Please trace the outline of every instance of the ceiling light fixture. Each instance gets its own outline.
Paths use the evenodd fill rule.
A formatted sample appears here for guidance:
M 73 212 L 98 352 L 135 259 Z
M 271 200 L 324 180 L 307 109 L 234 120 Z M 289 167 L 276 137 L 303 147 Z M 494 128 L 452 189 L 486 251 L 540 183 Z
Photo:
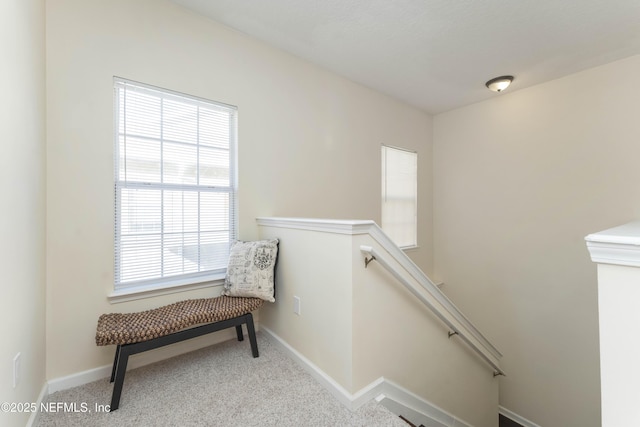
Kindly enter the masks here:
M 515 77 L 507 75 L 508 76 L 502 76 L 494 78 L 486 82 L 486 87 L 492 91 L 496 92 L 500 92 L 507 88 L 511 83 Z

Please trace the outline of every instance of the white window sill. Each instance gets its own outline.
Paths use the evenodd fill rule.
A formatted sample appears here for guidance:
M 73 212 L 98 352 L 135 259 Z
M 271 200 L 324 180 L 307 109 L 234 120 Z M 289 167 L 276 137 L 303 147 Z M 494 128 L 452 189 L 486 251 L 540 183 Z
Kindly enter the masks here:
M 159 285 L 150 285 L 134 287 L 129 289 L 122 289 L 111 292 L 107 297 L 108 301 L 113 304 L 165 295 L 169 294 L 221 286 L 224 284 L 224 274 L 219 275 L 207 278 L 206 281 L 194 283 L 167 283 Z

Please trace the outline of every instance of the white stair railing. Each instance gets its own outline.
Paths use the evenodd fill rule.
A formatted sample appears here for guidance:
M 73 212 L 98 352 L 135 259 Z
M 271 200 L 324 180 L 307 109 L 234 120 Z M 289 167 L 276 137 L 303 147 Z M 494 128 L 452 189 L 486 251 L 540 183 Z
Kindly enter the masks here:
M 446 296 L 428 277 L 383 231 L 373 220 L 336 220 L 305 218 L 258 218 L 257 221 L 260 226 L 293 229 L 297 229 L 327 233 L 366 236 L 370 244 L 360 246 L 360 249 L 365 255 L 365 266 L 373 260 L 366 256 L 373 257 L 442 321 L 449 329 L 449 338 L 459 337 L 485 361 L 493 368 L 494 376 L 501 375 L 506 375 L 500 367 L 500 360 L 502 355 L 461 311 Z
M 499 365 L 499 359 L 502 355 L 437 287 L 427 276 L 418 269 L 422 273 L 422 277 L 413 277 L 432 298 L 428 298 L 422 291 L 411 282 L 407 276 L 413 276 L 410 272 L 392 265 L 385 256 L 371 246 L 361 245 L 360 250 L 370 258 L 365 257 L 365 269 L 374 260 L 387 270 L 442 321 L 452 330 L 448 333 L 449 337 L 458 336 L 468 345 L 485 361 L 494 369 L 494 376 L 506 375 Z

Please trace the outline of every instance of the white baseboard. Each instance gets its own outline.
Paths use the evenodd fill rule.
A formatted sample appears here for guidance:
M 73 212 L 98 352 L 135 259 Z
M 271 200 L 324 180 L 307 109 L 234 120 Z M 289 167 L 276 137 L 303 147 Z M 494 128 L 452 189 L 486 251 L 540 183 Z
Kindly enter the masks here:
M 79 386 L 93 382 L 109 376 L 111 375 L 111 365 L 107 365 L 76 373 L 66 376 L 50 380 L 48 383 L 48 392 L 49 394 Z
M 524 427 L 540 427 L 539 425 L 513 412 L 502 406 L 499 406 L 499 413 L 504 416 L 518 423 Z
M 261 325 L 258 329 L 265 332 L 265 337 L 282 349 L 340 402 L 351 410 L 355 410 L 374 398 L 395 413 L 403 415 L 414 423 L 440 427 L 470 427 L 472 426 L 410 391 L 387 379 L 380 377 L 354 394 L 351 393 L 272 331 Z M 228 340 L 235 337 L 235 331 L 230 329 L 217 334 L 216 339 L 212 341 L 210 335 L 208 341 L 195 339 L 183 342 L 182 345 L 173 345 L 143 353 L 131 358 L 127 368 L 133 369 Z M 38 405 L 49 394 L 82 385 L 111 376 L 112 365 L 106 365 L 48 381 L 43 388 L 38 401 Z M 541 427 L 501 407 L 499 412 L 526 427 Z M 35 425 L 38 416 L 33 413 L 27 426 Z
M 273 343 L 283 350 L 296 362 L 315 379 L 337 399 L 343 404 L 350 409 L 356 409 L 353 404 L 353 396 L 343 387 L 323 371 L 272 331 L 266 327 L 262 326 L 261 329 L 267 338 Z
M 31 427 L 38 424 L 40 413 L 40 409 L 32 412 L 27 422 L 26 427 Z M 45 383 L 42 388 L 36 402 L 37 408 L 40 408 L 42 403 L 44 399 L 48 394 L 48 385 L 49 384 Z
M 337 399 L 349 409 L 355 410 L 372 399 L 375 399 L 396 414 L 401 415 L 413 422 L 418 421 L 416 425 L 423 424 L 436 427 L 472 427 L 472 426 L 410 391 L 383 377 L 377 379 L 354 394 L 350 393 L 337 382 L 267 327 L 262 326 L 262 330 L 270 341 L 282 349 Z
M 235 329 L 231 328 L 200 337 L 141 353 L 131 356 L 129 360 L 127 370 L 133 369 L 151 364 L 193 351 L 229 340 L 236 337 Z M 57 378 L 48 381 L 48 394 L 49 394 L 90 383 L 105 378 L 110 377 L 112 370 L 112 364 L 99 367 Z M 115 352 L 115 345 L 112 350 Z
M 388 408 L 402 406 L 398 409 L 398 414 L 403 416 L 417 425 L 423 424 L 431 426 L 439 426 L 433 423 L 438 423 L 444 427 L 472 427 L 472 425 L 399 385 L 389 380 L 385 380 L 383 388 L 383 397 L 378 401 Z M 392 402 L 386 402 L 382 399 L 388 399 Z

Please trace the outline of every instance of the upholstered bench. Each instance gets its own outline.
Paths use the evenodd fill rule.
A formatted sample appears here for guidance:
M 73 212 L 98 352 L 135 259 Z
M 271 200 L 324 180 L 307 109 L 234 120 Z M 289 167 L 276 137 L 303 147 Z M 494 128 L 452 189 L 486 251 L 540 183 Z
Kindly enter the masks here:
M 259 298 L 223 296 L 213 298 L 185 300 L 155 309 L 134 313 L 116 313 L 104 314 L 99 317 L 95 339 L 98 346 L 117 345 L 110 382 L 114 382 L 110 411 L 118 409 L 129 356 L 135 354 L 235 326 L 238 342 L 243 340 L 242 324 L 246 324 L 253 357 L 259 356 L 253 320 L 251 312 L 261 307 L 265 300 Z

